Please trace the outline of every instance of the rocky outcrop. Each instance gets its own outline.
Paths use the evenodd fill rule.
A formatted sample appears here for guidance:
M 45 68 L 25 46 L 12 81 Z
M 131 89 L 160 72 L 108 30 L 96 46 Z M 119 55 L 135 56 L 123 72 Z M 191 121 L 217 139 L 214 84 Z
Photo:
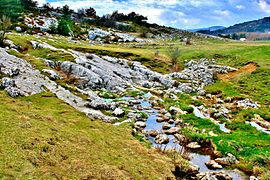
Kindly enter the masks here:
M 0 48 L 0 68 L 1 66 L 0 73 L 4 76 L 8 76 L 1 79 L 2 83 L 1 84 L 6 91 L 13 97 L 20 96 L 27 96 L 40 93 L 48 89 L 53 93 L 60 99 L 64 101 L 79 111 L 83 112 L 91 118 L 100 119 L 108 122 L 118 119 L 114 117 L 110 117 L 105 115 L 99 111 L 86 107 L 88 102 L 77 96 L 73 94 L 68 90 L 60 86 L 56 83 L 40 73 L 39 71 L 34 69 L 28 62 L 24 60 L 8 54 L 4 49 Z
M 169 75 L 172 77 L 190 81 L 192 87 L 198 91 L 203 89 L 206 85 L 209 85 L 214 83 L 214 76 L 215 74 L 226 73 L 233 71 L 237 70 L 236 69 L 228 66 L 225 66 L 217 65 L 215 61 L 213 60 L 205 59 L 201 59 L 198 61 L 193 61 L 193 60 L 186 63 L 185 65 L 187 68 L 182 71 L 178 73 L 173 73 Z
M 122 42 L 138 42 L 143 43 L 141 42 L 146 42 L 146 41 L 140 38 L 138 38 L 132 35 L 127 33 L 123 33 L 110 31 L 105 31 L 101 29 L 95 28 L 88 32 L 89 40 L 101 43 L 107 42 L 105 43 Z
M 61 70 L 66 73 L 73 75 L 77 77 L 81 80 L 80 88 L 85 89 L 101 89 L 103 88 L 110 91 L 121 92 L 130 86 L 135 86 L 168 88 L 172 87 L 175 81 L 168 77 L 152 71 L 139 63 L 140 62 L 131 62 L 127 60 L 109 57 L 105 57 L 101 58 L 95 55 L 91 54 L 83 54 L 78 52 L 72 51 L 74 56 L 76 56 L 76 63 L 68 62 L 63 62 L 60 66 Z

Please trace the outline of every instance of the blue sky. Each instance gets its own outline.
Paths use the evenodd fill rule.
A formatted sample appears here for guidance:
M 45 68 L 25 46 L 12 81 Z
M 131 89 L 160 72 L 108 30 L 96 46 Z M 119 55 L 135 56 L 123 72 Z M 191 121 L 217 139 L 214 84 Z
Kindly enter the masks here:
M 185 29 L 207 27 L 215 25 L 229 26 L 238 23 L 250 20 L 259 19 L 263 17 L 270 16 L 270 0 L 37 0 L 41 3 L 50 2 L 54 7 L 61 6 L 66 4 L 75 9 L 88 7 L 92 7 L 96 9 L 98 15 L 102 15 L 110 13 L 116 10 L 120 12 L 127 13 L 134 11 L 148 17 L 149 22 Z

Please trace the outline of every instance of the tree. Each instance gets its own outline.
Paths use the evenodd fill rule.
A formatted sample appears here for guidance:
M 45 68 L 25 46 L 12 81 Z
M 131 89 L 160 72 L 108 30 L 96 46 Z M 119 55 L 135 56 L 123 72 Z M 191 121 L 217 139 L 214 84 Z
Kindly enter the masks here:
M 5 15 L 2 15 L 2 16 L 0 20 L 0 46 L 3 47 L 4 45 L 5 35 L 9 27 L 11 26 L 11 22 L 10 18 Z
M 42 4 L 44 5 L 40 8 L 43 9 L 41 11 L 42 13 L 46 13 L 51 12 L 54 8 L 49 4 L 51 3 L 45 3 L 47 4 Z
M 173 71 L 177 71 L 178 67 L 178 60 L 181 54 L 180 50 L 179 48 L 175 48 L 173 49 L 168 51 L 168 55 L 171 60 L 172 65 L 173 67 Z
M 38 7 L 38 2 L 33 0 L 21 0 L 21 5 L 23 6 L 24 10 L 31 11 L 36 11 Z
M 74 11 L 71 9 L 70 9 L 68 5 L 65 5 L 64 7 L 63 5 L 62 12 L 64 15 L 65 16 L 70 16 Z
M 85 8 L 86 16 L 89 17 L 94 17 L 92 18 L 96 17 L 96 10 L 94 8 L 90 7 L 86 9 Z
M 78 18 L 80 19 L 86 16 L 86 12 L 84 8 L 79 9 L 77 10 Z
M 0 18 L 3 15 L 9 16 L 11 19 L 12 20 L 17 20 L 17 19 L 20 15 L 23 9 L 20 1 L 18 0 L 0 0 Z
M 61 17 L 61 18 L 58 24 L 57 31 L 58 33 L 62 35 L 67 36 L 71 34 L 73 29 L 73 23 L 71 19 L 65 16 Z

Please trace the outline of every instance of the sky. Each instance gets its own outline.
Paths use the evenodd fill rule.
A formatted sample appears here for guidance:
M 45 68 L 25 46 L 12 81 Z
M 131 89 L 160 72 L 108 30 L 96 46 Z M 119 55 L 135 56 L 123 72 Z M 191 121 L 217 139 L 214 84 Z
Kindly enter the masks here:
M 75 9 L 91 7 L 95 8 L 99 16 L 111 13 L 116 10 L 124 13 L 128 13 L 133 11 L 148 17 L 148 22 L 183 29 L 193 29 L 214 26 L 228 26 L 247 21 L 259 19 L 265 17 L 270 16 L 270 0 L 36 0 L 41 4 L 48 2 L 55 7 L 62 6 L 66 4 L 70 6 L 70 8 Z

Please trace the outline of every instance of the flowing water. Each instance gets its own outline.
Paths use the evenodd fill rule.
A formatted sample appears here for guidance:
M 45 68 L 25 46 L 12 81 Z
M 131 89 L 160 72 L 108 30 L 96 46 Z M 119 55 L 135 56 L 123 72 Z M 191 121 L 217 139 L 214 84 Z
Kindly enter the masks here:
M 149 116 L 148 117 L 146 122 L 146 126 L 145 130 L 149 131 L 154 130 L 155 130 L 160 133 L 162 133 L 163 132 L 162 127 L 162 123 L 160 123 L 156 121 L 158 117 L 158 110 L 154 109 L 149 99 L 152 97 L 152 93 L 148 93 L 143 96 L 143 98 L 139 99 L 140 105 L 144 110 L 141 111 L 145 113 Z M 189 155 L 190 162 L 199 167 L 199 172 L 205 172 L 220 171 L 222 170 L 212 170 L 208 169 L 205 163 L 211 160 L 211 158 L 210 154 L 207 154 L 203 155 L 195 152 L 191 152 Z M 164 145 L 156 144 L 155 142 L 155 138 L 153 137 L 148 137 L 148 139 L 152 144 L 155 147 L 165 151 L 166 150 L 175 150 L 179 152 L 184 148 L 178 143 L 176 141 L 173 135 L 168 135 L 168 136 L 170 140 L 168 144 L 162 144 Z M 248 179 L 246 175 L 244 173 L 237 170 L 229 170 L 221 169 L 232 176 L 234 180 L 237 180 Z M 194 110 L 194 114 L 199 117 L 202 118 L 208 118 L 204 115 L 195 107 Z M 225 124 L 219 124 L 221 130 L 225 132 L 230 132 L 230 130 L 225 127 Z M 124 98 L 120 98 L 120 100 L 131 101 L 136 99 L 129 97 L 122 97 Z M 172 127 L 176 125 L 172 124 L 171 124 Z
M 194 108 L 194 112 L 193 112 L 195 116 L 199 117 L 200 118 L 207 119 L 211 119 L 210 116 L 211 115 L 203 114 L 197 107 L 193 106 L 192 107 Z M 226 125 L 225 123 L 221 124 L 222 123 L 217 123 L 217 124 L 222 132 L 229 133 L 232 131 L 224 126 Z
M 269 134 L 270 134 L 270 131 L 262 127 L 255 122 L 250 122 L 250 125 L 254 127 L 259 131 Z

